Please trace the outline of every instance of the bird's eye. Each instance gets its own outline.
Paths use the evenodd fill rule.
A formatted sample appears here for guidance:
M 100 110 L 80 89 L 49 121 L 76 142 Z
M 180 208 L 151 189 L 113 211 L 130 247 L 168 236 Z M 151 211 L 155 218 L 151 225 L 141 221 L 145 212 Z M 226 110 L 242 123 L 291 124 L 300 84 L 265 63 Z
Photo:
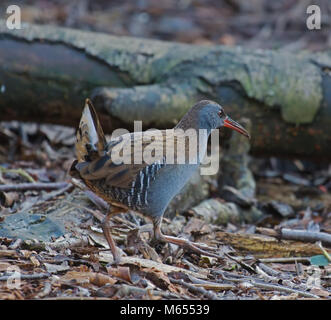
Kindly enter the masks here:
M 218 112 L 218 115 L 221 117 L 223 117 L 225 114 L 223 110 L 222 110 Z

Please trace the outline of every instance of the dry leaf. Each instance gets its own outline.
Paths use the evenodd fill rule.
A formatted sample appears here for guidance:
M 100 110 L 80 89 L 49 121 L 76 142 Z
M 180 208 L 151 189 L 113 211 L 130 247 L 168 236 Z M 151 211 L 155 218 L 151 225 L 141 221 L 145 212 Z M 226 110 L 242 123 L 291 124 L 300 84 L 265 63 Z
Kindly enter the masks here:
M 116 268 L 110 267 L 105 268 L 107 269 L 108 274 L 123 280 L 128 282 L 132 283 L 130 271 L 130 269 L 131 268 L 127 267 L 120 266 Z
M 7 271 L 8 268 L 13 266 L 12 264 L 5 262 L 0 262 L 0 271 Z
M 61 280 L 71 281 L 74 280 L 78 283 L 81 284 L 90 283 L 100 287 L 109 284 L 114 285 L 117 281 L 118 280 L 112 278 L 107 275 L 101 273 L 91 272 L 90 272 L 69 271 L 65 274 L 65 275 L 61 277 Z
M 315 287 L 310 290 L 310 293 L 317 295 L 321 297 L 325 297 L 326 298 L 331 296 L 331 293 L 328 291 L 324 289 Z
M 30 258 L 30 260 L 35 267 L 39 267 L 40 265 L 40 263 L 38 259 L 33 255 L 31 255 Z

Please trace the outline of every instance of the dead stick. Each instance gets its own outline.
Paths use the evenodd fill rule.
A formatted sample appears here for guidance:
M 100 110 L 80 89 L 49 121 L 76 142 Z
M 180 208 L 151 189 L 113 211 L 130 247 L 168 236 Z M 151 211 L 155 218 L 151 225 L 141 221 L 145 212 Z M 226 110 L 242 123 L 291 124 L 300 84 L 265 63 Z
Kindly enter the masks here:
M 270 267 L 262 263 L 259 263 L 258 265 L 260 268 L 261 269 L 266 273 L 271 276 L 276 277 L 280 277 L 281 273 L 282 272 L 277 271 Z
M 60 190 L 52 192 L 53 193 L 48 194 L 42 199 L 33 203 L 32 203 L 23 209 L 26 211 L 30 210 L 33 207 L 41 204 L 63 194 L 64 193 L 70 190 L 73 186 L 72 184 L 66 183 L 67 184 L 63 184 L 63 186 Z
M 131 295 L 135 296 L 138 295 L 151 296 L 149 295 L 159 296 L 170 299 L 178 299 L 181 297 L 176 294 L 170 292 L 164 291 L 160 291 L 152 289 L 148 289 L 136 287 L 124 284 L 118 285 L 115 284 L 113 287 L 117 289 L 117 291 L 114 295 L 121 298 L 126 298 Z
M 73 185 L 74 185 L 83 191 L 84 191 L 85 194 L 90 200 L 92 202 L 101 210 L 108 212 L 109 210 L 109 204 L 101 198 L 99 197 L 91 191 L 87 189 L 87 188 L 83 182 L 75 178 L 72 178 L 71 180 Z
M 203 287 L 204 289 L 211 290 L 220 291 L 231 290 L 235 289 L 235 286 L 231 284 L 227 284 L 209 281 L 208 281 L 201 279 L 195 278 L 194 276 L 188 275 L 188 277 L 194 286 L 199 287 Z
M 286 287 L 280 285 L 263 283 L 263 282 L 254 281 L 250 282 L 255 286 L 261 289 L 268 290 L 273 290 L 281 292 L 291 293 L 295 293 L 299 295 L 300 296 L 311 298 L 319 298 L 318 296 L 310 293 L 299 290 L 294 289 Z
M 101 221 L 103 220 L 105 215 L 103 214 L 98 210 L 93 210 L 81 205 L 65 200 L 62 201 L 69 204 L 72 206 L 86 211 L 93 215 L 99 222 L 103 222 Z
M 17 277 L 21 279 L 22 280 L 30 280 L 41 279 L 50 277 L 50 274 L 48 273 L 41 273 L 39 274 L 22 274 Z M 15 277 L 12 273 L 11 275 L 0 276 L 0 281 L 6 281 Z
M 195 285 L 184 282 L 183 278 L 179 280 L 169 277 L 169 279 L 172 283 L 181 285 L 187 288 L 191 293 L 200 295 L 201 294 L 205 296 L 207 298 L 211 300 L 219 300 L 219 298 L 212 292 L 200 287 L 196 287 Z
M 109 204 L 106 202 L 101 198 L 94 194 L 92 191 L 88 190 L 84 190 L 84 192 L 89 199 L 101 210 L 108 212 L 109 210 Z
M 16 174 L 20 175 L 32 183 L 35 183 L 35 181 L 27 172 L 20 168 L 18 169 L 8 169 L 1 166 L 0 167 L 0 172 L 16 173 Z
M 51 283 L 47 281 L 48 282 L 44 282 L 44 287 L 43 291 L 37 294 L 34 298 L 36 299 L 40 299 L 45 297 L 49 295 L 51 291 L 52 285 Z
M 311 242 L 320 241 L 324 244 L 327 245 L 331 245 L 331 235 L 323 232 L 314 232 L 303 230 L 295 230 L 283 228 L 282 230 L 281 228 L 281 237 L 282 239 L 293 240 L 297 240 L 305 242 Z
M 64 188 L 69 185 L 67 182 L 57 182 L 53 183 L 24 183 L 13 185 L 0 185 L 0 191 L 6 192 L 19 191 L 30 191 L 51 190 L 57 190 L 63 188 Z
M 256 270 L 244 262 L 240 259 L 232 256 L 227 253 L 224 253 L 225 257 L 226 256 L 232 260 L 238 263 L 242 267 L 251 273 L 255 274 L 257 273 Z
M 266 263 L 287 263 L 300 262 L 305 263 L 310 262 L 310 258 L 308 257 L 285 257 L 283 258 L 263 258 L 257 259 L 261 262 Z
M 242 276 L 244 277 L 238 278 L 229 278 L 225 276 L 225 272 L 221 271 L 223 272 L 215 272 L 222 275 L 223 280 L 233 282 L 240 283 L 244 281 L 248 282 L 254 286 L 265 290 L 273 290 L 281 292 L 291 293 L 295 293 L 301 296 L 311 298 L 319 298 L 318 296 L 307 292 L 291 288 L 286 287 L 278 284 L 271 284 L 267 283 L 257 280 L 252 277 Z M 232 276 L 239 276 L 237 275 L 231 275 L 231 273 L 227 273 L 227 275 Z

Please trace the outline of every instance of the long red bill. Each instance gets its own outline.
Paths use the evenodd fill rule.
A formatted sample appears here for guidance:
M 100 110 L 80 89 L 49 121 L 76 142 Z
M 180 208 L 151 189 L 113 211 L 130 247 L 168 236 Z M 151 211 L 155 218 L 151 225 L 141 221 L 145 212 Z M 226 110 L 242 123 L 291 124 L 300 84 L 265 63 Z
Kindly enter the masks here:
M 234 130 L 245 136 L 250 139 L 250 135 L 249 134 L 241 125 L 230 118 L 231 117 L 226 116 L 225 120 L 224 121 L 224 126 Z

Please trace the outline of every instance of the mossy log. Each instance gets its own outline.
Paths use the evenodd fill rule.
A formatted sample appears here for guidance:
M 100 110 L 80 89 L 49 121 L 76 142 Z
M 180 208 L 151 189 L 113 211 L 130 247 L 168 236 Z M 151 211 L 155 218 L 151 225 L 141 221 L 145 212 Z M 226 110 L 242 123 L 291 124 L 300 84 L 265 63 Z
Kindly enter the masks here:
M 19 120 L 51 122 L 77 126 L 85 98 L 91 96 L 103 118 L 106 132 L 119 127 L 133 128 L 133 120 L 143 120 L 145 127 L 171 128 L 195 101 L 202 98 L 214 99 L 224 105 L 228 113 L 235 119 L 243 116 L 252 119 L 252 153 L 331 159 L 331 51 L 316 53 L 301 52 L 296 54 L 280 51 L 247 49 L 239 47 L 201 46 L 125 37 L 117 37 L 103 34 L 51 26 L 23 24 L 21 30 L 8 30 L 3 20 L 0 24 L 0 104 L 1 120 Z
M 266 258 L 270 257 L 274 258 L 283 257 L 294 257 L 309 256 L 321 254 L 321 250 L 314 244 L 297 241 L 292 241 L 280 240 L 276 238 L 257 234 L 246 234 L 222 232 L 216 232 L 216 239 L 223 243 L 231 246 L 243 254 L 251 254 L 258 258 Z

